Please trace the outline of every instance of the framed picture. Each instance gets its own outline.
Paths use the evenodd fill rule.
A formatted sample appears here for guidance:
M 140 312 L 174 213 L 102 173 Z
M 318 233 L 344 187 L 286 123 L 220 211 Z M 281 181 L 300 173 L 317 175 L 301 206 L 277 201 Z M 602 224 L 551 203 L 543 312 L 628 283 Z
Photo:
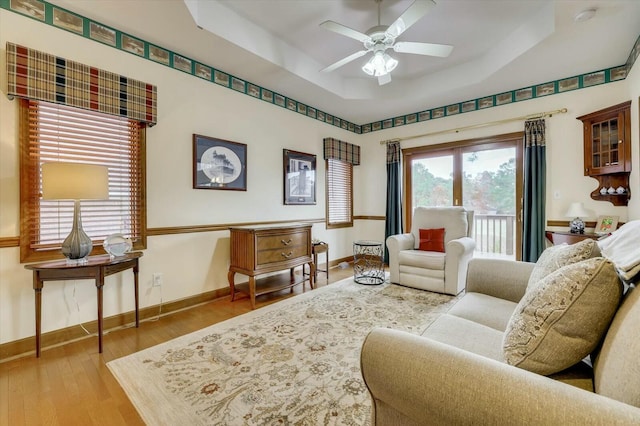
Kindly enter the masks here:
M 284 197 L 284 205 L 316 205 L 316 156 L 310 154 L 284 149 L 283 154 Z
M 597 222 L 594 232 L 597 234 L 607 234 L 611 233 L 616 230 L 618 222 L 619 216 L 599 216 Z
M 193 139 L 193 188 L 200 189 L 233 190 L 247 191 L 247 145 L 215 138 L 194 134 Z

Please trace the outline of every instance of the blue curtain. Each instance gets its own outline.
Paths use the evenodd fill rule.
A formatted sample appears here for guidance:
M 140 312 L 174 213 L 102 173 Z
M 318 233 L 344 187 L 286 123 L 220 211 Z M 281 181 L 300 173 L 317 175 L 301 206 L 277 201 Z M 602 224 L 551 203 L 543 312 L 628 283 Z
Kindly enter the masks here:
M 545 119 L 537 119 L 525 121 L 524 144 L 524 184 L 523 217 L 522 261 L 536 262 L 546 245 L 545 240 L 546 176 Z
M 387 142 L 387 186 L 386 208 L 385 229 L 385 241 L 388 236 L 402 233 L 402 202 L 401 189 L 400 142 Z M 385 242 L 384 260 L 388 265 L 388 252 Z

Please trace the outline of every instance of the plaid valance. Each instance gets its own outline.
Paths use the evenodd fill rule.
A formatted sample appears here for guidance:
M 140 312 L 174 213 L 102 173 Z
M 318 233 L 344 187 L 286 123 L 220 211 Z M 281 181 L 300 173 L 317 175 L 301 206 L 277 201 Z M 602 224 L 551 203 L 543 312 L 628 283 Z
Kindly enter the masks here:
M 335 159 L 351 163 L 353 165 L 360 165 L 360 146 L 332 138 L 324 138 L 324 159 Z
M 157 120 L 157 90 L 156 86 L 76 62 L 8 42 L 7 43 L 7 64 L 8 96 L 39 100 L 81 108 L 124 117 L 154 125 Z
M 524 142 L 525 147 L 540 146 L 546 146 L 546 141 L 545 132 L 546 124 L 544 119 L 534 119 L 525 121 L 525 125 Z
M 399 163 L 400 159 L 401 149 L 399 141 L 392 141 L 386 143 L 387 164 Z

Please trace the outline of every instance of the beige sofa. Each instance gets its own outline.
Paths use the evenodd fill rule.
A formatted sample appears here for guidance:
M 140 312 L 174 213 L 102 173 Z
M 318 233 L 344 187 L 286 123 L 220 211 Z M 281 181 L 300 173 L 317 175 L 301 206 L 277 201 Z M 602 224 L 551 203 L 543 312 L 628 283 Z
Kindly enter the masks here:
M 511 318 L 526 292 L 534 265 L 529 263 L 490 259 L 473 259 L 469 265 L 466 293 L 445 315 L 439 318 L 420 336 L 388 329 L 377 329 L 371 332 L 363 345 L 361 356 L 362 374 L 373 400 L 373 425 L 503 425 L 524 424 L 547 425 L 640 425 L 640 290 L 627 291 L 620 306 L 616 305 L 612 322 L 605 324 L 605 335 L 592 368 L 582 362 L 562 372 L 548 377 L 506 363 L 503 351 L 503 338 Z

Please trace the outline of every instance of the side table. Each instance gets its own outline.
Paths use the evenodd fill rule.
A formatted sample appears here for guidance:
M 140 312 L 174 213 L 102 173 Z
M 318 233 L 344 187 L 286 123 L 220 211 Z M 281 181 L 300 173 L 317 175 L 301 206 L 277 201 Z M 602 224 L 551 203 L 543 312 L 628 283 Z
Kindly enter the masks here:
M 138 280 L 139 264 L 138 259 L 144 254 L 140 252 L 133 252 L 112 259 L 109 255 L 89 257 L 85 263 L 77 264 L 68 264 L 66 260 L 29 264 L 25 265 L 26 269 L 33 271 L 33 288 L 35 292 L 36 346 L 36 357 L 40 357 L 41 347 L 41 315 L 42 291 L 45 281 L 54 281 L 80 279 L 94 279 L 97 290 L 98 332 L 99 353 L 102 353 L 103 317 L 103 289 L 105 277 L 128 269 L 133 269 L 134 281 L 136 327 L 139 327 L 139 284 Z
M 383 247 L 382 242 L 363 240 L 353 242 L 354 258 L 353 268 L 354 270 L 354 281 L 359 284 L 372 285 L 377 285 L 381 284 L 385 281 L 384 270 Z
M 546 238 L 550 240 L 554 245 L 565 243 L 570 244 L 574 244 L 581 241 L 585 239 L 592 239 L 597 240 L 603 236 L 591 233 L 582 233 L 584 234 L 566 232 L 554 231 L 546 231 L 545 234 Z
M 329 248 L 327 243 L 323 242 L 312 243 L 312 254 L 314 263 L 316 267 L 315 268 L 314 281 L 318 282 L 317 281 L 318 277 L 318 272 L 325 272 L 327 280 L 329 277 Z M 318 255 L 323 253 L 325 254 L 325 269 L 323 270 L 318 268 Z M 306 271 L 305 265 L 303 265 L 303 274 L 308 275 Z

